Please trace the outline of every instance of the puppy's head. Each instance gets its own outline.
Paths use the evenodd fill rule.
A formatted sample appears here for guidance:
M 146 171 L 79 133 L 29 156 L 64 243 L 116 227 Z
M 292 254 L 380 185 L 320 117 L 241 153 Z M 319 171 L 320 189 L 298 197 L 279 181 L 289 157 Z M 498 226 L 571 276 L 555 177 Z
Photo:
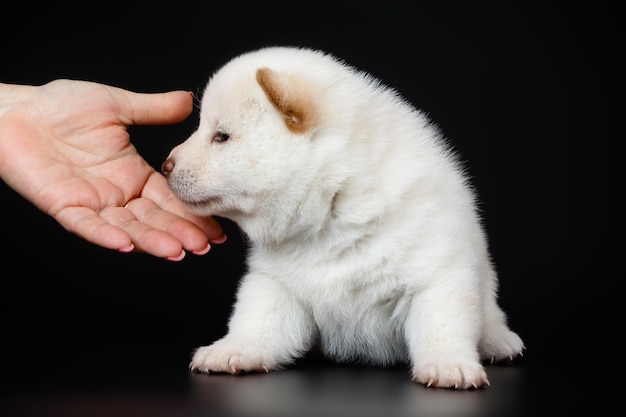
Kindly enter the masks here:
M 227 64 L 210 79 L 202 97 L 199 127 L 186 141 L 174 148 L 161 167 L 172 191 L 196 214 L 224 216 L 240 223 L 247 217 L 290 210 L 314 174 L 311 165 L 315 133 L 321 123 L 321 107 L 318 101 L 316 84 L 302 72 L 290 69 L 286 63 L 290 62 L 288 55 L 279 59 L 270 53 L 268 58 L 261 54 L 240 57 Z

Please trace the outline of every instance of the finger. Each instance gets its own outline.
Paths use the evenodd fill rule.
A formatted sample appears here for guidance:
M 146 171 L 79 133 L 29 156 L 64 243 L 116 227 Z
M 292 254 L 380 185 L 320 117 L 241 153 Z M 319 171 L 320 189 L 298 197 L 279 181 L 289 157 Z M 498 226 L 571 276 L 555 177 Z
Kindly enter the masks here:
M 162 93 L 137 93 L 118 88 L 114 88 L 120 98 L 118 101 L 122 107 L 121 111 L 129 120 L 124 121 L 125 124 L 149 125 L 170 124 L 181 122 L 189 116 L 193 109 L 193 93 L 184 91 L 174 91 Z
M 133 246 L 131 237 L 121 229 L 107 222 L 98 216 L 96 212 L 86 207 L 66 207 L 59 211 L 54 217 L 66 230 L 79 236 L 91 243 L 110 249 L 114 249 L 124 252 L 133 251 Z
M 183 215 L 184 219 L 189 221 L 194 224 L 202 230 L 207 236 L 210 243 L 215 244 L 219 244 L 223 243 L 227 240 L 227 236 L 225 235 L 222 227 L 219 222 L 212 217 L 200 216 L 185 211 Z
M 173 193 L 167 185 L 167 180 L 161 174 L 154 172 L 147 181 L 142 192 L 142 196 L 151 200 L 157 204 L 161 209 L 174 214 L 182 218 L 195 225 L 200 229 L 211 243 L 223 243 L 226 239 L 222 227 L 214 218 L 205 216 L 198 216 L 188 211 L 183 204 Z
M 202 233 L 210 243 L 219 244 L 225 242 L 227 238 L 220 223 L 212 217 L 195 215 L 184 208 L 183 204 L 176 198 L 173 195 L 171 198 L 162 200 L 159 204 L 163 212 L 172 214 L 188 223 L 193 225 L 202 232 Z
M 175 261 L 183 259 L 185 255 L 182 244 L 176 237 L 162 230 L 153 227 L 144 223 L 139 219 L 128 209 L 124 207 L 112 207 L 101 211 L 100 216 L 103 220 L 117 227 L 125 232 L 131 239 L 137 251 L 145 252 L 155 256 Z
M 190 251 L 196 254 L 203 254 L 208 252 L 210 248 L 207 235 L 197 226 L 193 223 L 177 215 L 162 209 L 154 202 L 146 198 L 139 198 L 131 201 L 126 207 L 141 223 L 170 234 L 181 242 L 183 249 Z

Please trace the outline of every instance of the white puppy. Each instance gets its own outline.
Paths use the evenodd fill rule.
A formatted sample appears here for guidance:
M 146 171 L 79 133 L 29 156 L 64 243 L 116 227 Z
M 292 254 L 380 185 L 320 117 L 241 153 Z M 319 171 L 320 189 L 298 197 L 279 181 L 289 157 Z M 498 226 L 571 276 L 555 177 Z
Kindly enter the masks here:
M 227 335 L 209 346 L 197 349 L 189 366 L 195 371 L 233 373 L 276 370 L 302 356 L 316 344 L 326 356 L 342 362 L 355 361 L 375 365 L 410 364 L 413 380 L 433 387 L 474 388 L 490 384 L 480 360 L 506 360 L 521 354 L 524 342 L 507 327 L 505 315 L 496 303 L 497 282 L 472 190 L 459 162 L 430 121 L 395 92 L 364 72 L 360 72 L 327 54 L 303 48 L 271 47 L 237 56 L 212 76 L 202 97 L 199 128 L 185 142 L 174 148 L 162 167 L 171 188 L 190 210 L 203 215 L 218 215 L 235 221 L 251 242 L 247 274 L 242 278 Z

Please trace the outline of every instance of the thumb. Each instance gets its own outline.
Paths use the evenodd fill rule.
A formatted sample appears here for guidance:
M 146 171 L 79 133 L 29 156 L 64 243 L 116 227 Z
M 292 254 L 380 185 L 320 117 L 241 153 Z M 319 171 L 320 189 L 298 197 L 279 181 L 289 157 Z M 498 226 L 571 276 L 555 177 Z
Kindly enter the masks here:
M 193 93 L 185 91 L 173 91 L 161 93 L 137 93 L 122 89 L 114 88 L 121 108 L 121 114 L 131 120 L 123 120 L 125 124 L 149 125 L 170 124 L 181 122 L 189 116 L 193 109 Z

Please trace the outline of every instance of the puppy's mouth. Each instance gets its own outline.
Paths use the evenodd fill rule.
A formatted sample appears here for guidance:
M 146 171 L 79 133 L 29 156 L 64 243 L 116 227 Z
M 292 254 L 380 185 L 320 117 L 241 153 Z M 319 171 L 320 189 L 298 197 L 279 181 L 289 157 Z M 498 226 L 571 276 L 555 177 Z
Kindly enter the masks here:
M 209 206 L 220 204 L 224 199 L 220 196 L 214 196 L 204 197 L 201 199 L 189 199 L 181 196 L 177 196 L 184 204 L 190 208 L 201 208 Z
M 202 192 L 193 187 L 194 182 L 182 181 L 174 179 L 172 176 L 168 176 L 167 180 L 169 188 L 186 207 L 193 210 L 195 208 L 200 209 L 216 205 L 223 202 L 223 198 L 219 195 Z

